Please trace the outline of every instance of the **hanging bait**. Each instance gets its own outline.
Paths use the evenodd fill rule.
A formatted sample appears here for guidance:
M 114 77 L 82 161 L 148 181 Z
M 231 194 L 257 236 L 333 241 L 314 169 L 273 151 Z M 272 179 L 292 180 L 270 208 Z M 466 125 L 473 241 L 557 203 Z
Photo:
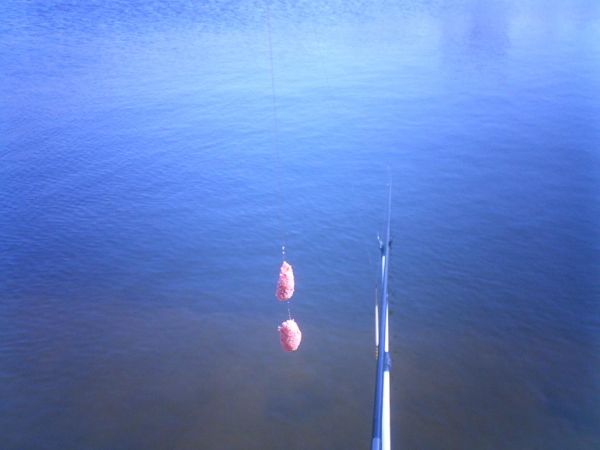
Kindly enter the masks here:
M 291 352 L 297 350 L 301 342 L 302 334 L 297 324 L 292 318 L 283 322 L 278 328 L 280 335 L 280 339 L 282 347 L 286 352 Z
M 280 271 L 276 292 L 276 296 L 279 301 L 287 301 L 293 296 L 295 283 L 294 278 L 293 270 L 291 265 L 284 261 L 281 266 Z

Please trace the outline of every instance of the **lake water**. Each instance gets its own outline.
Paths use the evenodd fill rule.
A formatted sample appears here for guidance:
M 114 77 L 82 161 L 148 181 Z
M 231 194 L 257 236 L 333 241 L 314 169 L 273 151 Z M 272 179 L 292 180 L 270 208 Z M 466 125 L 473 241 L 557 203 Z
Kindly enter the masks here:
M 390 273 L 392 372 L 392 440 L 395 449 L 600 449 L 600 206 L 600 3 L 594 0 L 541 0 L 271 1 L 151 1 L 4 0 L 0 6 L 0 449 L 369 449 L 375 371 L 373 306 L 378 267 L 377 234 L 383 232 L 388 178 L 393 177 L 393 249 Z M 287 317 L 287 309 L 273 298 L 283 241 L 296 272 L 297 290 L 290 309 L 305 335 L 299 352 L 282 352 L 276 326 Z M 271 34 L 275 106 L 272 95 L 268 26 Z

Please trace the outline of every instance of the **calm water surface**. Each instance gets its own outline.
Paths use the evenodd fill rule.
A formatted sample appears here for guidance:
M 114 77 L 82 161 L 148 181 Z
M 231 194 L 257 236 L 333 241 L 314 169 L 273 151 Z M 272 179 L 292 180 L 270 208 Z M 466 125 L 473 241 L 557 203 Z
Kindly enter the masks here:
M 0 4 L 0 445 L 1 449 L 363 449 L 369 446 L 374 382 L 373 303 L 377 266 L 377 233 L 382 231 L 388 170 L 394 178 L 393 253 L 390 276 L 392 309 L 392 439 L 397 449 L 600 449 L 599 175 L 600 171 L 600 2 L 589 0 L 445 0 L 288 2 L 240 1 L 65 1 L 9 0 Z M 298 279 L 292 310 L 305 335 L 298 353 L 281 352 L 276 327 L 288 313 L 273 297 L 283 238 Z M 278 135 L 273 134 L 268 24 L 270 14 Z

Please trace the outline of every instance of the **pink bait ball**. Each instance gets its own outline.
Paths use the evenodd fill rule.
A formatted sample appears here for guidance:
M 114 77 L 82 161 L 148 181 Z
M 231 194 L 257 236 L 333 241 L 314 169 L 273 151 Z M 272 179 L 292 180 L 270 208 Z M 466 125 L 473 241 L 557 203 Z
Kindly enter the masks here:
M 279 301 L 285 301 L 289 300 L 292 296 L 294 292 L 294 286 L 295 286 L 293 270 L 291 265 L 284 261 L 281 266 L 280 271 L 276 292 L 276 296 Z
M 286 352 L 291 352 L 297 350 L 301 342 L 302 334 L 297 324 L 292 318 L 288 320 L 283 322 L 278 328 L 280 335 L 280 339 L 282 347 Z

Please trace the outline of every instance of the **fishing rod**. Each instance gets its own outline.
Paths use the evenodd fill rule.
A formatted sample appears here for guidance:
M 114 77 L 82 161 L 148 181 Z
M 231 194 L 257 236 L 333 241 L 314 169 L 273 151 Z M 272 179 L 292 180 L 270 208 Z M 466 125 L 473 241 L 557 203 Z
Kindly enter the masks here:
M 374 399 L 373 426 L 372 433 L 371 450 L 390 450 L 391 446 L 390 439 L 390 377 L 391 361 L 389 353 L 388 288 L 388 273 L 391 244 L 390 232 L 391 214 L 392 184 L 390 179 L 388 198 L 387 217 L 387 225 L 385 241 L 380 240 L 381 262 L 381 287 L 379 300 L 375 305 L 376 335 L 377 362 L 376 381 Z

